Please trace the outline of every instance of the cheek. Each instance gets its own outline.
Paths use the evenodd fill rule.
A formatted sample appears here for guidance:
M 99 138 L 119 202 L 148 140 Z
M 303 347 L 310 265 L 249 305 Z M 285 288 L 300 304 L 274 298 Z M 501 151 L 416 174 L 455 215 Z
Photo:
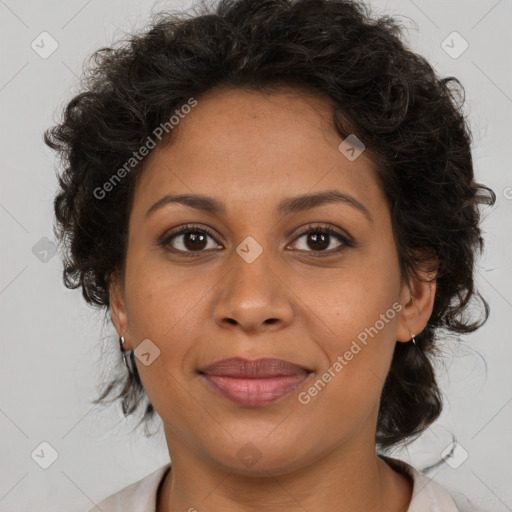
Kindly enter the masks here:
M 377 413 L 381 394 L 391 362 L 396 341 L 396 333 L 400 303 L 389 293 L 377 293 L 379 287 L 355 288 L 351 294 L 347 291 L 342 294 L 342 300 L 333 310 L 329 321 L 324 310 L 323 321 L 319 320 L 318 325 L 313 327 L 316 333 L 322 332 L 326 334 L 314 340 L 323 353 L 324 364 L 311 383 L 297 398 L 304 416 L 312 421 L 322 416 L 326 428 L 336 430 L 342 437 L 362 428 L 370 414 Z M 326 297 L 326 304 L 332 303 Z M 321 324 L 327 324 L 328 330 Z
M 310 308 L 313 314 L 309 316 L 311 324 L 308 328 L 314 340 L 324 354 L 324 373 L 330 368 L 330 373 L 324 376 L 329 381 L 331 373 L 336 375 L 329 384 L 330 388 L 338 390 L 347 401 L 359 400 L 360 395 L 377 398 L 388 372 L 394 350 L 401 306 L 400 301 L 400 275 L 398 265 L 393 248 L 389 246 L 389 251 L 372 251 L 362 256 L 352 265 L 337 269 L 337 273 L 310 291 Z M 336 368 L 331 367 L 338 361 Z
M 161 265 L 149 267 L 145 265 L 132 265 L 131 269 L 127 266 L 126 296 L 131 336 L 135 350 L 142 341 L 148 339 L 156 346 L 155 352 L 159 355 L 147 366 L 143 363 L 143 359 L 137 360 L 137 366 L 143 386 L 157 411 L 164 413 L 173 404 L 191 399 L 184 391 L 188 386 L 186 380 L 189 376 L 191 361 L 200 354 L 200 349 L 197 345 L 204 331 L 205 320 L 208 315 L 207 300 L 217 279 L 209 280 L 207 274 L 191 279 L 191 272 L 170 271 L 169 266 Z
M 188 385 L 185 378 L 185 365 L 191 352 L 195 350 L 195 335 L 198 331 L 200 320 L 204 318 L 204 305 L 201 301 L 208 289 L 203 279 L 196 283 L 190 280 L 176 279 L 170 274 L 166 274 L 160 269 L 145 270 L 140 273 L 135 265 L 127 284 L 126 296 L 131 334 L 135 350 L 142 341 L 148 339 L 158 348 L 158 356 L 148 365 L 143 364 L 143 358 L 135 360 L 143 387 L 156 410 L 165 417 L 175 413 L 175 404 L 180 403 L 179 408 L 183 412 L 189 408 L 190 396 L 186 389 Z
M 366 329 L 373 327 L 377 323 L 378 335 L 384 337 L 388 336 L 396 325 L 398 318 L 397 309 L 401 309 L 398 301 L 400 297 L 400 277 L 396 262 L 391 257 L 387 263 L 369 255 L 361 255 L 354 263 L 337 269 L 326 278 L 315 280 L 315 287 L 303 287 L 302 292 L 308 299 L 308 304 L 313 313 L 312 318 L 317 319 L 319 328 L 325 326 L 320 332 L 325 332 L 328 337 L 335 337 L 334 346 L 339 346 L 335 339 L 346 342 L 356 337 Z
M 127 269 L 126 288 L 127 306 L 130 323 L 130 327 L 136 343 L 145 337 L 152 338 L 161 343 L 168 343 L 169 339 L 173 339 L 180 330 L 187 329 L 187 325 L 197 317 L 197 311 L 201 306 L 201 302 L 212 286 L 209 282 L 206 273 L 201 279 L 193 278 L 196 274 L 173 267 L 163 259 L 153 262 L 147 257 L 143 264 L 143 259 L 134 257 Z
M 330 387 L 339 389 L 347 399 L 357 399 L 362 395 L 366 395 L 371 401 L 371 395 L 378 395 L 388 373 L 396 341 L 396 332 L 400 305 L 399 301 L 384 300 L 371 303 L 367 301 L 360 302 L 354 298 L 352 302 L 343 306 L 329 324 L 329 334 L 315 340 L 325 354 L 325 364 L 320 372 L 329 383 Z

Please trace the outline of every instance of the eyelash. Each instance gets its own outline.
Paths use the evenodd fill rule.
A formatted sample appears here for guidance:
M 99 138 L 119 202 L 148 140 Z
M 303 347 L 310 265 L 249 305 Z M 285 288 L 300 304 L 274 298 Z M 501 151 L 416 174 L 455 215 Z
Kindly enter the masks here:
M 322 257 L 331 256 L 340 252 L 348 247 L 353 247 L 354 245 L 348 238 L 329 226 L 310 226 L 297 234 L 294 242 L 303 236 L 311 233 L 322 234 L 334 237 L 343 244 L 336 249 L 327 251 L 302 251 L 310 253 L 315 257 Z M 158 246 L 172 253 L 178 253 L 187 257 L 191 257 L 206 251 L 202 250 L 198 251 L 184 251 L 177 249 L 169 248 L 169 244 L 172 239 L 180 235 L 188 233 L 203 233 L 208 235 L 217 243 L 216 237 L 210 229 L 198 225 L 188 224 L 178 231 L 163 235 L 158 241 Z

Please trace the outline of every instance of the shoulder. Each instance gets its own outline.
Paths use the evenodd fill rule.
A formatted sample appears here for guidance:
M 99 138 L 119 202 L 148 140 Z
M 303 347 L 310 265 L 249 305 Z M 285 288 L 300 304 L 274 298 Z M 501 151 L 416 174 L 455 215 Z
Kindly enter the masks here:
M 172 464 L 168 463 L 140 480 L 133 483 L 125 487 L 96 504 L 89 512 L 95 512 L 99 509 L 103 512 L 155 512 L 157 491 L 160 484 Z
M 386 457 L 381 457 L 396 470 L 405 474 L 409 477 L 413 484 L 412 498 L 407 512 L 433 512 L 437 511 L 450 512 L 481 512 L 474 508 L 464 495 L 454 492 L 449 492 L 446 488 L 408 464 L 399 460 Z

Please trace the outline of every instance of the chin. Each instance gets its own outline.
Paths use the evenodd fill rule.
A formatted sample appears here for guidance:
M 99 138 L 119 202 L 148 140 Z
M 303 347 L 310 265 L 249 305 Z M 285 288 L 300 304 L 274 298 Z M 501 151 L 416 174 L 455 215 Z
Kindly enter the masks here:
M 222 467 L 226 471 L 244 476 L 263 477 L 283 475 L 307 465 L 305 453 L 301 454 L 297 449 L 298 443 L 287 439 L 276 439 L 262 438 L 260 430 L 250 441 L 251 436 L 244 436 L 244 440 L 230 439 L 225 451 L 219 452 L 219 444 L 210 452 L 209 457 Z

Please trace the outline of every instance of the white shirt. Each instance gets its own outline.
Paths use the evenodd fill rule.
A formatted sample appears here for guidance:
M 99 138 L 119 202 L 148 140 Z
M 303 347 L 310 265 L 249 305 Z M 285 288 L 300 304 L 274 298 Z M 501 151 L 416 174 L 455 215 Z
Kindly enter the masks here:
M 129 512 L 156 512 L 156 501 L 159 486 L 170 469 L 172 463 L 168 463 L 140 480 L 129 485 L 97 504 L 98 508 L 93 507 L 89 512 Z M 394 468 L 398 464 L 411 478 L 413 482 L 412 498 L 409 507 L 406 512 L 479 512 L 469 507 L 467 501 L 463 507 L 462 503 L 463 497 L 459 497 L 456 502 L 453 496 L 443 487 L 433 480 L 424 475 L 411 466 L 401 461 L 385 457 L 386 461 L 393 463 Z

